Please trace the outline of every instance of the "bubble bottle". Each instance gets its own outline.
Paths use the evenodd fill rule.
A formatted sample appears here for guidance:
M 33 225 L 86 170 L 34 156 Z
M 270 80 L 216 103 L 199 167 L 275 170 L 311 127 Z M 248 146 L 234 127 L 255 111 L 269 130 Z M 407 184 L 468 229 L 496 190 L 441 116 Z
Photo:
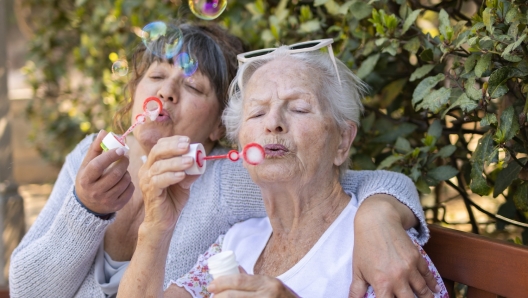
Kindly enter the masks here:
M 209 258 L 207 263 L 208 263 L 209 272 L 213 277 L 215 279 L 221 276 L 225 276 L 229 275 L 238 274 L 240 273 L 238 267 L 239 265 L 236 259 L 235 255 L 233 251 L 227 250 L 229 251 L 223 251 Z
M 143 108 L 143 113 L 137 115 L 135 121 L 125 133 L 121 136 L 116 135 L 112 132 L 108 133 L 102 141 L 100 145 L 104 152 L 116 148 L 124 148 L 127 152 L 130 148 L 125 144 L 126 137 L 137 125 L 145 123 L 147 117 L 153 122 L 158 116 L 161 110 L 162 104 L 160 99 L 156 97 L 149 97 L 144 101 Z

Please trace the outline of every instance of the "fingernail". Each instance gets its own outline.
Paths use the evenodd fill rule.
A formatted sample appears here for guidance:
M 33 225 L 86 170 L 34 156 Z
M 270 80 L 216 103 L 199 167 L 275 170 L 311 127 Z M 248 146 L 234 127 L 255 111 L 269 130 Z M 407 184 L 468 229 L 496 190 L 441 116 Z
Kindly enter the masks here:
M 435 293 L 439 293 L 441 291 L 441 287 L 438 283 L 435 287 Z
M 117 151 L 115 151 L 118 156 L 122 156 L 125 152 L 125 149 L 121 147 L 117 149 L 115 150 Z
M 183 172 L 175 172 L 175 177 L 178 178 L 183 178 L 185 175 L 185 173 Z
M 194 160 L 192 157 L 188 156 L 183 156 L 182 159 L 183 164 L 188 165 L 188 164 L 192 164 Z
M 97 135 L 98 138 L 101 134 L 102 134 L 103 130 L 100 130 Z
M 189 145 L 189 139 L 187 138 L 181 138 L 179 139 L 178 148 L 180 149 L 184 149 L 188 147 Z

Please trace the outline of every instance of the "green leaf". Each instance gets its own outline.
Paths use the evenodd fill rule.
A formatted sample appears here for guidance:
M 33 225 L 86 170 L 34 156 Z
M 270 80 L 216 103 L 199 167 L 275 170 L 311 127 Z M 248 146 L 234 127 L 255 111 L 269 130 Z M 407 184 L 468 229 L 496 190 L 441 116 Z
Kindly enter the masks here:
M 469 73 L 475 66 L 477 61 L 480 56 L 476 54 L 471 54 L 466 60 L 464 64 L 464 69 L 466 73 Z
M 518 9 L 516 6 L 512 6 L 507 13 L 505 18 L 505 22 L 508 24 L 513 22 L 519 19 L 519 14 Z
M 425 62 L 429 62 L 434 60 L 434 54 L 432 50 L 430 49 L 426 49 L 420 54 L 420 58 Z
M 415 183 L 416 188 L 422 193 L 427 194 L 431 193 L 431 191 L 428 184 L 427 183 L 423 178 L 424 177 L 420 177 Z
M 439 22 L 439 30 L 442 35 L 446 41 L 450 42 L 450 38 L 448 36 L 448 32 L 453 32 L 452 28 L 450 23 L 449 16 L 445 10 L 441 9 L 438 16 Z
M 417 37 L 415 37 L 411 39 L 404 44 L 403 48 L 411 53 L 416 54 L 419 49 L 421 45 L 420 43 L 420 39 Z
M 361 20 L 371 15 L 372 14 L 373 16 L 373 7 L 369 4 L 366 3 L 362 1 L 358 1 L 353 3 L 350 7 L 350 11 L 353 17 L 354 17 L 358 20 Z
M 436 65 L 431 64 L 427 64 L 418 68 L 411 74 L 410 81 L 415 81 L 413 80 L 419 79 L 423 77 L 429 73 L 435 66 Z
M 437 158 L 438 157 L 442 158 L 446 158 L 452 155 L 456 150 L 456 146 L 452 145 L 448 145 L 443 147 L 434 155 L 433 159 Z
M 315 0 L 313 6 L 320 6 L 326 3 L 328 0 Z
M 393 155 L 389 156 L 381 162 L 377 169 L 379 170 L 380 169 L 388 168 L 394 164 L 396 162 L 403 159 L 404 157 L 400 155 Z
M 485 158 L 488 157 L 493 150 L 493 142 L 492 137 L 490 132 L 486 132 L 483 136 L 479 141 L 476 149 L 473 153 L 470 160 L 472 167 L 470 176 L 471 180 L 470 187 L 473 192 L 480 195 L 488 195 L 491 189 L 483 175 L 484 169 Z
M 376 113 L 371 113 L 366 117 L 362 117 L 361 122 L 361 126 L 360 126 L 365 133 L 371 132 L 370 131 L 376 119 L 375 114 Z
M 513 197 L 513 201 L 517 210 L 518 210 L 524 213 L 528 212 L 528 183 L 524 181 L 517 189 Z
M 495 21 L 495 19 L 492 12 L 491 13 L 491 8 L 487 7 L 483 12 L 482 16 L 484 25 L 486 26 L 487 31 L 491 34 L 493 34 L 493 25 Z
M 457 174 L 458 174 L 458 170 L 448 165 L 444 165 L 435 168 L 429 171 L 428 170 L 427 176 L 429 176 L 434 179 L 438 181 L 442 181 L 447 180 L 453 177 Z
M 427 134 L 428 136 L 432 136 L 436 138 L 434 139 L 438 139 L 442 136 L 441 135 L 443 129 L 440 120 L 437 119 L 433 121 L 433 122 L 428 129 Z
M 372 55 L 365 59 L 359 68 L 357 72 L 357 76 L 362 79 L 364 78 L 372 72 L 377 63 L 379 59 L 380 55 L 379 53 Z
M 394 149 L 401 153 L 407 153 L 411 151 L 412 151 L 412 149 L 409 141 L 404 138 L 400 137 L 398 137 L 394 146 Z
M 396 39 L 394 39 L 390 41 L 390 44 L 382 49 L 382 52 L 386 52 L 390 54 L 391 56 L 395 56 L 397 53 L 399 46 L 399 41 Z
M 413 25 L 416 19 L 420 13 L 421 11 L 421 9 L 417 9 L 410 13 L 408 17 L 406 18 L 402 28 L 401 35 L 403 35 L 409 29 L 411 25 Z
M 497 119 L 495 114 L 493 113 L 486 113 L 486 115 L 481 119 L 480 126 L 484 127 L 493 124 L 497 124 Z
M 473 100 L 478 101 L 482 99 L 482 91 L 478 89 L 475 88 L 475 77 L 471 77 L 473 78 L 468 79 L 465 85 L 466 89 L 465 91 L 469 98 Z
M 510 140 L 516 135 L 519 130 L 518 118 L 512 105 L 508 107 L 508 108 L 504 110 L 500 118 L 500 122 L 496 134 L 498 138 L 497 142 L 502 143 Z M 499 134 L 502 133 L 502 135 Z
M 420 82 L 416 88 L 413 93 L 412 104 L 415 105 L 421 101 L 436 85 L 437 84 L 445 79 L 445 75 L 442 73 L 435 76 L 428 77 L 424 79 Z
M 470 99 L 467 95 L 468 94 L 462 93 L 454 104 L 460 106 L 460 107 L 464 112 L 468 113 L 472 111 L 478 107 L 478 103 L 474 100 Z
M 401 94 L 402 89 L 403 89 L 407 82 L 407 78 L 401 78 L 403 79 L 396 80 L 390 83 L 382 89 L 380 96 L 381 98 L 380 103 L 380 107 L 383 108 L 387 108 L 394 100 L 397 96 Z
M 347 14 L 349 9 L 355 2 L 353 1 L 348 1 L 346 2 L 340 6 L 339 11 L 339 13 L 345 15 Z M 370 11 L 369 14 L 370 16 Z
M 480 78 L 486 70 L 490 67 L 491 63 L 492 54 L 490 53 L 486 53 L 485 55 L 481 56 L 477 63 L 475 67 L 475 75 Z
M 407 123 L 403 123 L 401 124 L 390 128 L 385 132 L 379 136 L 375 137 L 376 138 L 371 139 L 371 142 L 376 143 L 391 143 L 395 141 L 398 137 L 408 135 L 415 131 L 417 127 L 415 124 Z
M 527 34 L 522 34 L 517 41 L 507 46 L 501 55 L 503 57 L 508 54 L 512 54 L 510 53 L 515 50 L 524 40 L 527 36 Z
M 502 194 L 505 189 L 513 182 L 513 180 L 517 179 L 518 175 L 522 168 L 517 162 L 513 161 L 508 164 L 508 166 L 502 169 L 497 176 L 494 187 L 493 197 L 497 197 L 498 195 Z
M 502 88 L 506 88 L 506 92 L 508 89 L 506 86 L 506 82 L 511 78 L 519 75 L 519 71 L 512 67 L 503 67 L 496 70 L 490 75 L 488 83 L 488 92 L 491 98 L 496 98 L 505 95 L 497 93 L 500 86 L 505 86 Z
M 310 20 L 306 22 L 305 22 L 300 25 L 300 32 L 307 33 L 309 33 L 317 31 L 321 29 L 320 22 L 319 20 Z
M 416 109 L 429 109 L 434 113 L 438 113 L 443 106 L 447 103 L 449 98 L 451 94 L 451 89 L 443 87 L 432 92 L 425 96 L 425 97 L 421 103 L 417 105 Z
M 356 154 L 352 156 L 352 168 L 358 170 L 376 170 L 376 166 L 373 162 L 371 157 L 365 154 Z

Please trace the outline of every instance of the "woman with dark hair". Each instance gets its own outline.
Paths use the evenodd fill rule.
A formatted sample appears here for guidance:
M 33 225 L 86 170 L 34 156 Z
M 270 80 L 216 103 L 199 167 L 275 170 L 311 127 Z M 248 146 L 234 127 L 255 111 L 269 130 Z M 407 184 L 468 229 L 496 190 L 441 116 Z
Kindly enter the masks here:
M 217 142 L 225 135 L 221 117 L 225 104 L 229 83 L 235 75 L 237 67 L 236 55 L 244 51 L 242 42 L 217 25 L 182 25 L 178 26 L 183 35 L 183 49 L 198 61 L 198 70 L 190 77 L 183 75 L 182 69 L 174 64 L 173 58 L 161 57 L 142 45 L 137 49 L 132 62 L 132 74 L 129 86 L 130 98 L 115 120 L 123 122 L 142 112 L 142 103 L 147 97 L 156 96 L 163 102 L 163 108 L 157 118 L 136 127 L 132 136 L 127 137 L 128 153 L 121 148 L 102 152 L 100 144 L 107 133 L 103 130 L 97 135 L 88 136 L 68 155 L 48 201 L 37 219 L 11 257 L 10 274 L 10 293 L 12 297 L 115 297 L 123 273 L 135 252 L 140 226 L 148 212 L 142 190 L 135 186 L 139 185 L 139 172 L 143 165 L 142 156 L 148 156 L 145 163 L 149 166 L 149 174 L 166 173 L 151 182 L 162 191 L 159 195 L 169 200 L 178 209 L 177 220 L 168 249 L 164 286 L 188 271 L 195 263 L 196 257 L 234 224 L 248 218 L 266 216 L 259 189 L 239 164 L 222 161 L 210 162 L 203 176 L 188 176 L 176 169 L 190 166 L 192 161 L 180 155 L 189 149 L 189 143 L 203 143 L 207 154 L 220 154 L 227 151 Z M 400 174 L 382 171 L 347 171 L 343 178 L 344 190 L 357 195 L 359 202 L 369 198 L 358 213 L 370 218 L 373 211 L 383 215 L 363 222 L 372 229 L 368 240 L 385 244 L 388 239 L 381 234 L 388 234 L 391 239 L 402 239 L 407 247 L 414 245 L 406 238 L 404 230 L 417 225 L 419 219 L 420 242 L 426 241 L 428 234 L 417 193 L 411 180 Z M 426 275 L 419 257 L 405 252 L 397 252 L 397 261 L 419 265 L 421 275 Z M 167 148 L 171 154 L 160 157 L 156 148 Z M 367 259 L 381 259 L 371 255 L 368 248 L 360 255 Z M 425 277 L 422 285 L 434 283 L 433 279 Z M 163 38 L 154 45 L 164 48 Z M 362 250 L 356 247 L 354 254 Z

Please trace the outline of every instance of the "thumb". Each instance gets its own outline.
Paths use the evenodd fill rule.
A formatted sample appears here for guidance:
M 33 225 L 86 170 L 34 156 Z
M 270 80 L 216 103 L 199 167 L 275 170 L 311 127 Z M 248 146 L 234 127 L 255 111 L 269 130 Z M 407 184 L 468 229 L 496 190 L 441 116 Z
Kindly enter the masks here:
M 241 266 L 239 264 L 238 269 L 239 267 L 239 272 L 243 274 L 247 274 L 246 270 Z
M 101 129 L 90 146 L 86 155 L 82 163 L 81 167 L 85 167 L 88 163 L 103 152 L 103 150 L 101 146 L 102 141 L 104 138 L 108 133 Z
M 364 297 L 368 287 L 368 283 L 360 276 L 354 274 L 354 276 L 350 287 L 349 298 L 360 298 Z

